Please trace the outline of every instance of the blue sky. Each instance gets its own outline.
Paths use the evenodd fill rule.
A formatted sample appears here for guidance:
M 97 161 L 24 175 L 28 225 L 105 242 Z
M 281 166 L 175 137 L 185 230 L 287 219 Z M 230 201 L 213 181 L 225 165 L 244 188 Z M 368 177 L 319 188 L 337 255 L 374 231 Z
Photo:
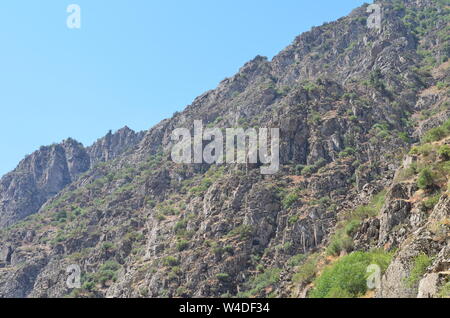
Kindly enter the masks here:
M 116 130 L 126 125 L 135 130 L 145 130 L 189 104 L 195 97 L 216 86 L 221 80 L 232 75 L 247 61 L 259 54 L 271 58 L 290 43 L 299 34 L 323 23 L 334 20 L 349 13 L 353 9 L 365 2 L 358 0 L 164 0 L 157 1 L 147 0 L 43 0 L 39 1 L 19 0 L 5 0 L 0 2 L 0 150 L 0 175 L 12 170 L 20 160 L 40 147 L 72 137 L 88 146 L 110 130 Z M 81 6 L 81 30 L 73 30 L 66 28 L 67 6 L 73 2 Z

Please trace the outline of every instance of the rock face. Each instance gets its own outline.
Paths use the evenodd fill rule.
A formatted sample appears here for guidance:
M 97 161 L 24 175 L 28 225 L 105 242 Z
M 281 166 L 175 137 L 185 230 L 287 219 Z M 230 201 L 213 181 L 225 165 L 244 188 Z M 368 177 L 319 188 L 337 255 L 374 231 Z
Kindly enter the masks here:
M 291 262 L 301 256 L 320 252 L 329 245 L 340 221 L 351 211 L 368 202 L 383 189 L 388 189 L 382 212 L 363 220 L 354 232 L 354 247 L 347 250 L 398 249 L 377 293 L 381 297 L 434 297 L 444 283 L 448 260 L 447 235 L 448 199 L 442 196 L 432 211 L 424 211 L 419 201 L 423 198 L 415 180 L 396 180 L 414 161 L 411 156 L 402 161 L 403 154 L 429 130 L 443 123 L 448 117 L 449 100 L 448 91 L 448 40 L 444 36 L 450 13 L 446 5 L 430 0 L 409 0 L 404 2 L 380 1 L 384 18 L 381 31 L 367 28 L 367 6 L 354 10 L 349 16 L 313 29 L 297 37 L 293 43 L 270 61 L 259 56 L 244 65 L 236 75 L 222 81 L 218 87 L 198 97 L 186 109 L 143 133 L 135 133 L 126 128 L 106 136 L 87 149 L 72 140 L 43 148 L 23 161 L 16 170 L 2 178 L 0 188 L 0 297 L 135 297 L 306 296 L 309 283 L 297 284 Z M 274 175 L 263 176 L 256 165 L 177 165 L 170 160 L 172 130 L 179 128 L 192 129 L 195 119 L 216 128 L 243 127 L 280 127 L 280 172 Z M 404 276 L 413 271 L 415 259 L 422 254 L 434 260 L 412 288 L 404 285 Z M 78 265 L 82 272 L 82 288 L 70 289 L 66 283 L 68 265 Z M 26 221 L 9 228 L 3 228 L 26 217 Z
M 112 160 L 127 151 L 132 149 L 136 145 L 140 142 L 144 134 L 143 132 L 136 133 L 128 127 L 124 127 L 113 134 L 110 130 L 107 135 L 97 141 L 91 146 L 86 149 L 87 153 L 89 154 L 91 166 L 95 165 L 97 163 Z
M 448 220 L 450 216 L 450 198 L 445 194 L 435 207 L 429 217 L 423 220 L 419 226 L 410 223 L 407 219 L 412 217 L 410 213 L 403 221 L 409 224 L 412 228 L 403 235 L 403 241 L 400 243 L 394 243 L 399 249 L 383 277 L 380 289 L 378 291 L 378 297 L 387 298 L 429 298 L 437 296 L 439 289 L 445 284 L 447 274 L 443 272 L 450 270 L 449 253 L 448 229 L 445 224 Z M 420 280 L 412 283 L 409 280 L 415 261 L 419 255 L 426 255 L 434 258 L 433 262 L 426 270 L 426 272 Z M 443 227 L 444 233 L 444 237 L 440 238 L 436 236 L 436 227 Z M 389 204 L 384 212 L 396 214 L 396 209 L 389 211 Z
M 41 147 L 41 149 L 24 159 L 15 170 L 2 178 L 0 182 L 0 227 L 6 227 L 28 216 L 37 212 L 42 205 L 50 198 L 54 196 L 68 184 L 78 177 L 81 173 L 86 172 L 89 168 L 89 158 L 82 145 L 72 140 L 67 140 L 60 144 L 47 147 Z
M 4 176 L 0 181 L 0 228 L 10 226 L 32 214 L 36 213 L 47 200 L 55 196 L 66 186 L 76 180 L 82 174 L 89 170 L 94 164 L 116 158 L 120 154 L 136 145 L 142 136 L 125 127 L 114 134 L 110 133 L 85 150 L 82 144 L 72 139 L 67 139 L 60 144 L 56 144 L 46 147 L 42 147 L 37 151 L 23 160 L 14 171 Z

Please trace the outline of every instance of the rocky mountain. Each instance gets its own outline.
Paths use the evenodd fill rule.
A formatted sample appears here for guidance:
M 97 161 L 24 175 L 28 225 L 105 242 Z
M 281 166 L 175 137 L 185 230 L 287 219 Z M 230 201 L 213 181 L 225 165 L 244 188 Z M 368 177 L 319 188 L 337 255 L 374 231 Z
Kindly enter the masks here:
M 450 114 L 450 4 L 448 0 L 375 1 L 382 9 L 382 29 L 368 28 L 367 5 L 356 9 L 348 16 L 312 29 L 296 38 L 293 43 L 271 60 L 259 56 L 242 67 L 236 75 L 221 82 L 217 88 L 202 95 L 184 110 L 143 133 L 137 134 L 125 128 L 114 135 L 109 134 L 87 149 L 72 140 L 42 149 L 24 160 L 15 171 L 2 178 L 0 189 L 0 297 L 400 297 L 436 297 L 449 295 L 449 202 L 448 197 Z M 280 171 L 274 175 L 262 175 L 257 165 L 233 164 L 175 164 L 170 157 L 172 146 L 171 133 L 177 128 L 192 128 L 197 119 L 209 127 L 259 127 L 280 128 Z M 66 285 L 68 265 L 78 265 L 81 270 L 81 287 L 72 289 Z M 366 269 L 373 264 L 381 277 L 374 291 L 367 290 Z

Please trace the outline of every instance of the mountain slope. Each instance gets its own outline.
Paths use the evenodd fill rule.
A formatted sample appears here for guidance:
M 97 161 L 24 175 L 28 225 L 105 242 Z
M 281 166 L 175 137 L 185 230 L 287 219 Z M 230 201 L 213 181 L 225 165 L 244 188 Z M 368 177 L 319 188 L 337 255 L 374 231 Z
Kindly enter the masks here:
M 4 176 L 0 181 L 0 228 L 12 225 L 28 216 L 38 212 L 42 205 L 49 199 L 57 194 L 66 186 L 74 181 L 82 174 L 98 163 L 112 160 L 139 142 L 142 137 L 142 133 L 136 133 L 126 127 L 113 134 L 110 132 L 104 137 L 100 139 L 87 149 L 83 145 L 72 139 L 68 139 L 59 144 L 55 144 L 47 147 L 42 147 L 37 151 L 23 160 L 14 171 Z
M 429 130 L 445 122 L 449 116 L 449 1 L 409 0 L 377 2 L 383 7 L 382 32 L 366 27 L 366 6 L 354 10 L 349 16 L 314 29 L 300 36 L 271 61 L 259 56 L 242 67 L 236 75 L 223 81 L 217 88 L 202 95 L 183 111 L 162 122 L 141 136 L 129 139 L 115 138 L 123 151 L 109 146 L 109 138 L 83 151 L 105 163 L 93 165 L 81 176 L 66 178 L 39 202 L 40 210 L 22 222 L 0 232 L 0 297 L 59 297 L 67 295 L 82 297 L 134 297 L 305 296 L 319 268 L 328 265 L 343 253 L 382 247 L 391 252 L 405 243 L 395 227 L 404 221 L 390 221 L 397 210 L 388 209 L 392 190 L 388 192 L 385 208 L 361 214 L 355 226 L 355 236 L 335 242 L 334 238 L 339 237 L 341 220 L 351 211 L 368 204 L 390 187 L 406 153 Z M 171 133 L 176 128 L 192 128 L 194 120 L 202 120 L 204 124 L 221 128 L 234 127 L 280 127 L 280 173 L 264 177 L 254 166 L 238 165 L 211 166 L 206 164 L 178 165 L 170 161 Z M 66 267 L 77 263 L 82 269 L 82 288 L 71 290 L 66 285 Z M 386 271 L 387 279 L 398 271 L 395 267 L 403 248 Z M 304 257 L 315 269 L 301 279 Z M 322 250 L 333 246 L 332 258 L 321 257 Z M 408 235 L 422 226 L 423 220 L 405 230 Z M 399 286 L 387 287 L 399 291 L 395 296 L 406 296 Z M 382 296 L 391 296 L 382 287 L 378 293 Z M 429 254 L 441 251 L 436 244 Z M 449 213 L 443 207 L 437 213 Z

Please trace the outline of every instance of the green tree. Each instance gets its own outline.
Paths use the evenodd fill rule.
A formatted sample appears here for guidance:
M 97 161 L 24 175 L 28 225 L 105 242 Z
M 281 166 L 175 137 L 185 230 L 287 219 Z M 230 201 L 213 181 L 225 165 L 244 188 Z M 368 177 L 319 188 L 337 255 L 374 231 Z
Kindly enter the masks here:
M 446 160 L 450 160 L 450 146 L 448 145 L 444 145 L 439 148 L 438 153 L 440 156 Z
M 425 190 L 433 188 L 434 186 L 435 175 L 434 174 L 430 168 L 424 168 L 420 173 L 417 182 L 417 184 L 419 188 Z
M 315 286 L 310 295 L 313 298 L 341 298 L 358 297 L 364 295 L 367 291 L 367 269 L 369 265 L 376 264 L 380 266 L 382 273 L 386 270 L 391 261 L 392 255 L 383 251 L 373 251 L 371 252 L 355 252 L 343 257 L 334 264 L 324 270 L 322 274 L 313 282 Z

